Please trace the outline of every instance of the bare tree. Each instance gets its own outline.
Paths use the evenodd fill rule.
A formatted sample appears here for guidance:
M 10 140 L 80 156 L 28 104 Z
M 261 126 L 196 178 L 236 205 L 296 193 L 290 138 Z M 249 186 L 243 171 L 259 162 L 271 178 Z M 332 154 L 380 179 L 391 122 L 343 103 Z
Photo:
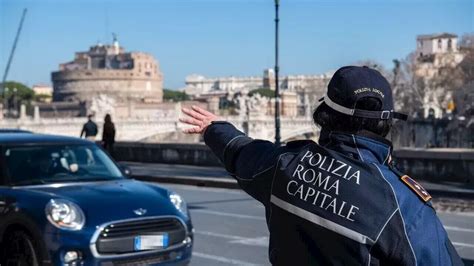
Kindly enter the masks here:
M 437 58 L 433 57 L 431 62 L 424 61 L 417 59 L 415 54 L 412 53 L 402 60 L 394 60 L 393 79 L 392 85 L 396 101 L 396 106 L 404 112 L 415 113 L 427 109 L 431 106 L 445 111 L 454 98 L 456 105 L 463 105 L 466 103 L 455 99 L 460 97 L 460 91 L 469 91 L 470 86 L 468 86 L 474 78 L 474 45 L 470 38 L 463 36 L 463 41 L 464 45 L 461 51 L 465 58 L 459 63 L 459 54 L 445 54 Z M 430 66 L 423 65 L 432 63 Z M 472 43 L 472 47 L 467 45 Z
M 383 66 L 383 65 L 376 61 L 371 59 L 367 59 L 365 60 L 358 61 L 353 65 L 360 66 L 366 66 L 375 69 L 381 73 L 387 80 L 391 80 L 392 78 L 392 73 Z
M 415 116 L 420 113 L 424 106 L 423 105 L 426 89 L 423 83 L 415 74 L 415 54 L 411 53 L 406 58 L 401 60 L 395 59 L 393 60 L 394 64 L 393 72 L 392 87 L 395 100 L 395 105 L 396 109 L 406 113 L 414 114 Z
M 459 70 L 461 74 L 461 84 L 455 94 L 455 99 L 457 114 L 465 116 L 468 118 L 472 118 L 474 115 L 474 41 L 472 43 L 472 47 L 468 48 L 467 46 L 464 46 L 462 51 L 466 55 L 462 61 L 458 66 Z M 471 35 L 474 38 L 474 36 Z
M 460 42 L 459 41 L 459 46 L 461 50 L 468 49 L 474 49 L 474 33 L 469 33 L 462 36 Z

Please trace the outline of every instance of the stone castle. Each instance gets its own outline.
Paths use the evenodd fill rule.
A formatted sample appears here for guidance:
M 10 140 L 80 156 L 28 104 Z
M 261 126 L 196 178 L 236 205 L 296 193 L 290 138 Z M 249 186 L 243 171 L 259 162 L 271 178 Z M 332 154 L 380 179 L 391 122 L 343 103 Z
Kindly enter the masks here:
M 115 36 L 112 45 L 104 45 L 100 44 L 90 47 L 89 51 L 85 52 L 76 52 L 74 61 L 60 64 L 60 70 L 52 73 L 52 80 L 54 89 L 53 98 L 53 102 L 72 102 L 77 101 L 84 102 L 89 102 L 101 95 L 106 95 L 118 103 L 130 102 L 139 103 L 157 103 L 162 102 L 163 92 L 163 76 L 160 70 L 158 62 L 152 55 L 141 52 L 125 52 L 124 48 L 120 46 Z

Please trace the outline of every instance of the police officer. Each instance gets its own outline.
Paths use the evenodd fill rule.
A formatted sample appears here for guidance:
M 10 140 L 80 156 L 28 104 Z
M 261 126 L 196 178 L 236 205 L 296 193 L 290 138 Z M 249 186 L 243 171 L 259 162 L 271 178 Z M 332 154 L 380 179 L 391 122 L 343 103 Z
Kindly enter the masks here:
M 214 114 L 195 106 L 191 109 L 182 109 L 187 116 L 180 121 L 194 126 L 184 132 L 204 134 L 205 142 L 219 158 L 245 191 L 265 206 L 267 223 L 270 233 L 269 257 L 272 265 L 462 265 L 462 261 L 451 243 L 430 202 L 431 196 L 413 179 L 396 170 L 391 163 L 392 144 L 384 137 L 389 133 L 393 119 L 407 119 L 406 115 L 394 112 L 391 88 L 386 79 L 378 71 L 365 67 L 348 66 L 338 70 L 329 83 L 327 91 L 313 115 L 314 122 L 321 127 L 319 143 L 308 141 L 296 141 L 279 148 L 269 141 L 251 139 L 229 123 L 221 121 Z

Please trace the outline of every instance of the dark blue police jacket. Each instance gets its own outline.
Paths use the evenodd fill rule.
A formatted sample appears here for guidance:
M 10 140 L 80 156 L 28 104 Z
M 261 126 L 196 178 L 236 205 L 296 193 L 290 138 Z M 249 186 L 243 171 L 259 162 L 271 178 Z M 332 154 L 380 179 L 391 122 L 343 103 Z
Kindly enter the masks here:
M 331 133 L 323 146 L 310 141 L 289 142 L 285 147 L 276 148 L 272 142 L 251 139 L 228 122 L 213 122 L 206 131 L 204 137 L 205 142 L 219 158 L 245 191 L 265 206 L 267 223 L 270 233 L 269 257 L 272 265 L 462 265 L 462 261 L 455 250 L 429 201 L 431 197 L 421 186 L 409 177 L 398 173 L 390 164 L 391 143 L 381 137 L 362 134 Z

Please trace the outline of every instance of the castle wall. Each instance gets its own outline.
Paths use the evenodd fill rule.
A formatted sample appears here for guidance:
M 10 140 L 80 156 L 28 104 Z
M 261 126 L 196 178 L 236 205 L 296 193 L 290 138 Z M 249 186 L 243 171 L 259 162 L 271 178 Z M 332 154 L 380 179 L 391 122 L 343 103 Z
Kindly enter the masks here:
M 162 102 L 163 93 L 162 88 L 162 76 L 152 71 L 123 70 L 95 69 L 93 70 L 82 70 L 53 72 L 52 77 L 54 86 L 53 101 L 89 101 L 94 97 L 100 94 L 106 94 L 114 99 L 118 102 L 124 102 L 129 100 L 136 101 Z

